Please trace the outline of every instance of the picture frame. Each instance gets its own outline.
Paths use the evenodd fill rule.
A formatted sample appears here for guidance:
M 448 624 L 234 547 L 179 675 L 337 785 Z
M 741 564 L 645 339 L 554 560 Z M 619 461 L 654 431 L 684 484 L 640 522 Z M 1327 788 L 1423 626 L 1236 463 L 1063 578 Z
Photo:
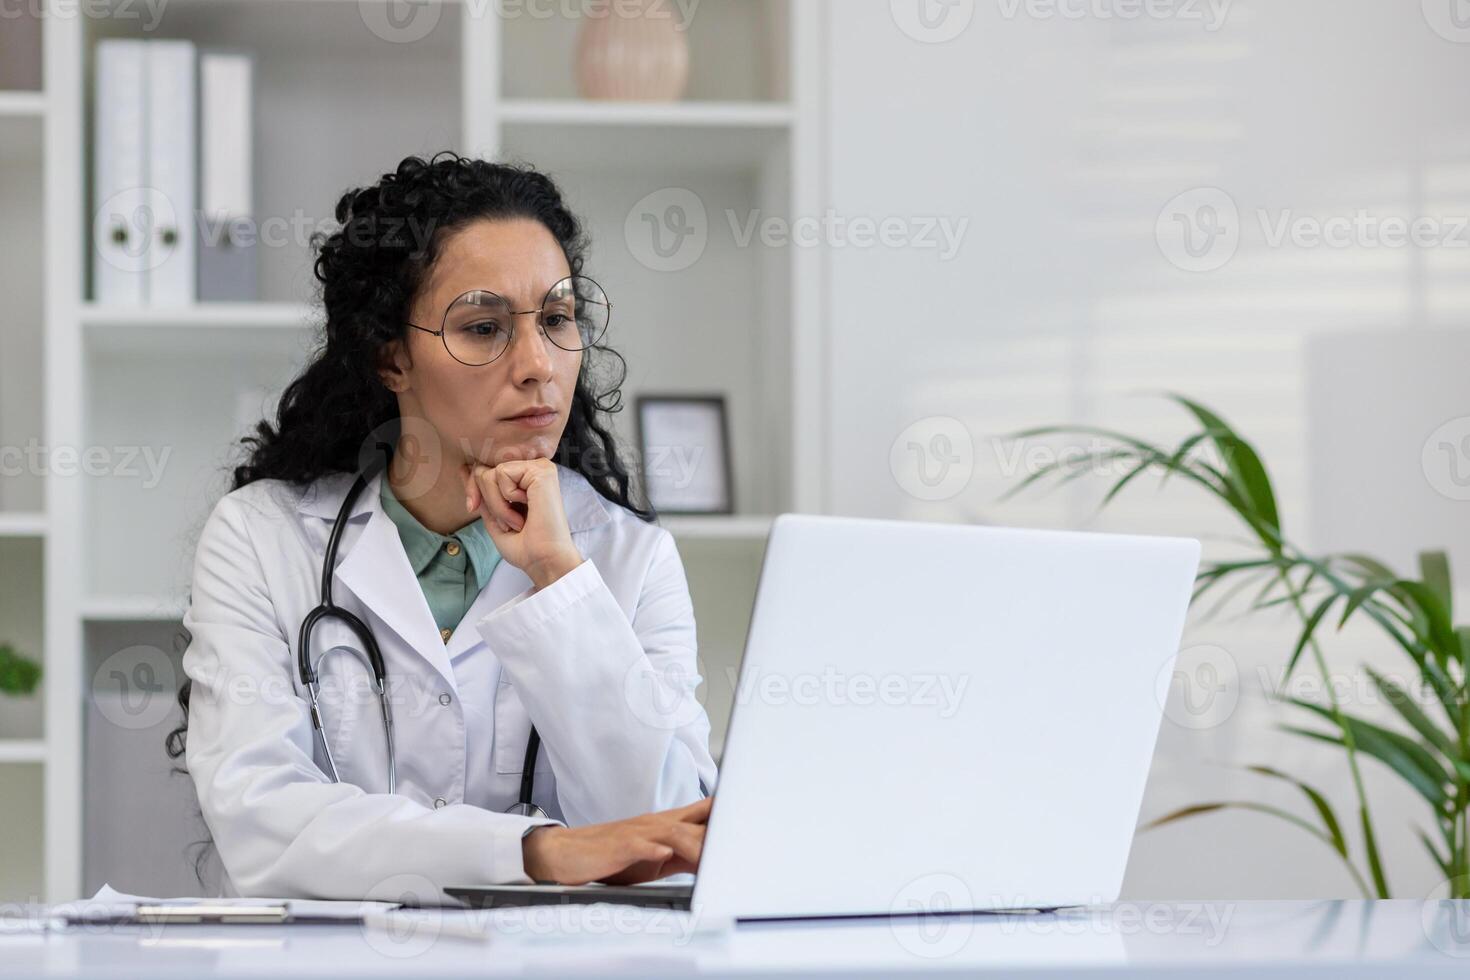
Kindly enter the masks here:
M 639 394 L 635 400 L 635 417 L 640 455 L 640 467 L 648 501 L 657 513 L 675 515 L 730 515 L 735 512 L 733 469 L 725 395 L 721 394 Z

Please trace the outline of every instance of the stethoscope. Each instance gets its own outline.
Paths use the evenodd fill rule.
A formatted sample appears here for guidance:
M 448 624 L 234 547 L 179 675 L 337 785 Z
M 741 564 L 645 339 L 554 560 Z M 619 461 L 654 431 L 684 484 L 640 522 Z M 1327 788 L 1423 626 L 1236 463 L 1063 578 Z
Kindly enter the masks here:
M 319 696 L 318 675 L 311 659 L 310 640 L 313 627 L 333 617 L 348 626 L 363 645 L 378 697 L 387 747 L 388 789 L 389 794 L 396 792 L 396 759 L 393 721 L 386 689 L 386 668 L 382 655 L 368 626 L 352 613 L 334 604 L 332 596 L 332 581 L 338 546 L 354 502 L 366 486 L 369 472 L 360 472 L 345 497 L 330 533 L 324 557 L 320 591 L 321 603 L 307 614 L 301 625 L 298 647 L 298 667 L 301 680 L 309 695 L 313 734 L 326 762 L 328 774 L 334 783 L 341 781 L 324 732 Z M 534 770 L 539 751 L 540 736 L 533 724 L 529 734 L 518 801 L 505 812 L 541 818 L 549 816 L 541 807 L 532 802 L 534 787 Z

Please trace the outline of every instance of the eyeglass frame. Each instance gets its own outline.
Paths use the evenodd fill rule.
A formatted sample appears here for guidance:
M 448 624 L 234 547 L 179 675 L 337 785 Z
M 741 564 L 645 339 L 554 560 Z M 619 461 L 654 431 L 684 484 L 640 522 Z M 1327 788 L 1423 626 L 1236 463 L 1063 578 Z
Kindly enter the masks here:
M 603 326 L 604 334 L 611 320 L 612 304 L 605 290 L 596 280 L 589 276 L 574 274 L 556 280 L 543 296 L 543 306 L 525 311 L 506 311 L 511 318 L 510 335 L 504 350 L 488 361 L 472 364 L 457 357 L 450 348 L 446 335 L 448 314 L 458 301 L 471 293 L 487 293 L 500 299 L 509 307 L 509 300 L 492 290 L 477 288 L 467 290 L 455 297 L 446 307 L 441 320 L 441 327 L 437 330 L 432 330 L 404 320 L 405 325 L 439 337 L 447 353 L 458 363 L 472 367 L 487 366 L 500 358 L 515 342 L 517 326 L 515 317 L 529 313 L 541 314 L 546 309 L 545 298 L 563 282 L 580 278 L 590 282 L 604 295 L 607 319 Z M 574 352 L 563 348 L 548 336 L 538 317 L 538 325 L 544 338 L 560 350 Z M 593 343 L 585 347 L 574 349 L 578 352 L 590 349 Z

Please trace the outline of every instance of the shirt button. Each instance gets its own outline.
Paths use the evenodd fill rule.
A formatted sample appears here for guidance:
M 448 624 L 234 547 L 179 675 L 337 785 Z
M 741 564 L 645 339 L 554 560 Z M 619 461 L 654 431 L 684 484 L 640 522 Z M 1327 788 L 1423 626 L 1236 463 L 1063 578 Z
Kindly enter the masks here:
M 443 642 L 448 643 L 453 632 L 451 628 L 442 628 L 440 631 L 441 638 Z
M 434 805 L 436 809 L 442 808 L 447 805 L 447 801 L 442 798 L 436 798 L 434 801 Z
M 451 556 L 456 556 L 461 552 L 461 547 L 457 541 L 450 540 L 445 546 L 446 552 Z
M 444 706 L 448 706 L 452 700 L 451 696 L 447 693 L 441 693 L 438 699 L 440 704 Z

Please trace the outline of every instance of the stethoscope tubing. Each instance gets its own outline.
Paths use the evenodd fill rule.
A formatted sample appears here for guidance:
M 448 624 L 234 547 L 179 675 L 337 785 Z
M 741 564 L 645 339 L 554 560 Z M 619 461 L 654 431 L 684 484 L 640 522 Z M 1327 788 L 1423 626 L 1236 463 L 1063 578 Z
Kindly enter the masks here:
M 306 615 L 301 624 L 298 645 L 298 672 L 309 699 L 309 710 L 314 739 L 321 750 L 328 774 L 334 783 L 341 780 L 325 734 L 320 701 L 319 677 L 311 656 L 311 636 L 314 629 L 324 621 L 335 619 L 346 625 L 362 643 L 380 707 L 386 741 L 389 794 L 397 792 L 395 732 L 387 688 L 387 674 L 385 662 L 369 627 L 358 616 L 334 604 L 332 587 L 338 548 L 354 503 L 368 483 L 369 473 L 360 471 L 347 493 L 331 530 L 324 555 L 320 589 L 321 602 Z M 533 802 L 535 765 L 539 754 L 540 736 L 533 723 L 529 733 L 518 802 L 506 812 L 545 818 L 546 812 Z

